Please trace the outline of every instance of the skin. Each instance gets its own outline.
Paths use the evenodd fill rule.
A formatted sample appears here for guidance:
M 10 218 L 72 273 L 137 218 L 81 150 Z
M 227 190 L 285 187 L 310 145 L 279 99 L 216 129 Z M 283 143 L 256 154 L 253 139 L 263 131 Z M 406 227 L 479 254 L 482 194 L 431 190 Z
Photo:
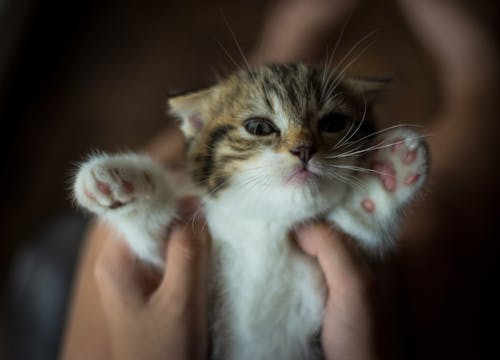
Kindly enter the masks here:
M 324 223 L 318 223 L 303 227 L 296 231 L 295 237 L 300 249 L 317 260 L 324 274 L 328 289 L 328 298 L 325 310 L 321 337 L 324 353 L 326 359 L 375 359 L 376 350 L 373 333 L 374 311 L 371 297 L 372 277 L 368 267 L 363 261 L 360 255 L 345 236 L 333 230 L 331 225 Z
M 112 299 L 112 296 L 102 297 L 100 291 L 108 286 L 99 285 L 98 277 L 105 281 L 111 281 L 112 275 L 106 276 L 107 271 L 112 271 L 117 277 L 122 273 L 119 268 L 131 265 L 131 256 L 127 255 L 128 249 L 122 246 L 120 241 L 116 241 L 117 233 L 105 224 L 96 222 L 90 226 L 83 242 L 83 247 L 75 280 L 70 310 L 68 316 L 61 352 L 61 358 L 74 360 L 83 359 L 113 359 L 112 346 L 116 349 L 130 342 L 127 337 L 134 336 L 129 332 L 118 335 L 114 332 L 121 327 L 113 322 L 119 321 L 118 315 L 111 315 L 117 309 L 107 299 Z M 179 179 L 183 179 L 181 166 L 184 142 L 180 133 L 175 127 L 167 130 L 152 140 L 147 148 L 147 152 L 170 171 L 179 174 Z M 136 273 L 125 271 L 123 276 L 134 276 L 135 281 L 142 279 L 148 279 L 146 284 L 129 287 L 128 289 L 139 289 L 143 286 L 148 287 L 148 291 L 141 294 L 152 295 L 161 282 L 161 274 L 156 276 L 156 280 L 149 269 L 141 268 L 137 262 L 133 262 Z M 120 255 L 116 255 L 114 262 L 118 266 L 114 269 L 106 266 L 108 253 L 112 260 L 115 249 Z M 153 323 L 159 319 L 152 309 L 144 312 L 143 324 L 147 315 Z M 191 244 L 192 234 L 183 232 L 183 243 Z M 112 291 L 117 298 L 118 288 L 111 287 L 108 291 Z M 140 335 L 137 339 L 145 339 L 145 335 Z M 143 271 L 147 271 L 147 275 L 141 275 Z M 164 335 L 169 337 L 169 332 Z
M 256 64 L 267 62 L 272 63 L 304 61 L 316 58 L 320 54 L 319 48 L 324 46 L 330 33 L 351 14 L 359 0 L 278 0 L 271 3 L 270 8 L 264 19 L 261 39 L 256 49 L 250 56 L 250 61 Z
M 183 212 L 182 220 L 174 224 L 168 237 L 168 247 L 165 255 L 167 266 L 163 276 L 154 269 L 148 268 L 138 262 L 123 241 L 112 241 L 108 242 L 97 260 L 95 271 L 96 280 L 108 326 L 109 338 L 112 357 L 118 359 L 204 359 L 207 353 L 207 283 L 209 248 L 209 237 L 203 219 L 197 218 L 194 222 L 190 221 L 199 205 L 196 201 L 189 199 L 180 204 Z

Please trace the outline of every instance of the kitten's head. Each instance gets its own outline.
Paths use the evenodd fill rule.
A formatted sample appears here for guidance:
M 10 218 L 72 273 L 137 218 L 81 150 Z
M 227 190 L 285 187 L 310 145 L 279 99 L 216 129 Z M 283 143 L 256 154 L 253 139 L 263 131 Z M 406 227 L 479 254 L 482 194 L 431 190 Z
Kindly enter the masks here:
M 171 112 L 178 118 L 188 143 L 188 155 L 190 171 L 194 182 L 212 196 L 235 189 L 268 199 L 277 197 L 305 199 L 319 193 L 330 198 L 340 195 L 351 182 L 348 168 L 338 166 L 355 165 L 360 157 L 342 156 L 346 151 L 355 149 L 356 142 L 373 132 L 373 123 L 370 114 L 370 104 L 375 94 L 386 85 L 386 81 L 348 78 L 302 64 L 287 65 L 269 65 L 253 71 L 240 71 L 210 88 L 185 95 L 174 97 L 169 100 Z

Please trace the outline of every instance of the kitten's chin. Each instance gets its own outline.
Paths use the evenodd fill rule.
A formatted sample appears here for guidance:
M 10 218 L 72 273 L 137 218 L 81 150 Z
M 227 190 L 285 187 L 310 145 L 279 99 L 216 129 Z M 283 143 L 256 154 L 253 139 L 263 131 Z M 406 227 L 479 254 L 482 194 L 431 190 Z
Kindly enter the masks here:
M 304 169 L 293 174 L 287 178 L 286 183 L 288 185 L 296 186 L 300 186 L 316 184 L 318 180 L 319 179 L 317 175 L 305 169 Z
M 294 169 L 285 179 L 285 184 L 293 186 L 301 186 L 316 185 L 319 183 L 320 179 L 319 175 L 308 167 L 301 166 Z

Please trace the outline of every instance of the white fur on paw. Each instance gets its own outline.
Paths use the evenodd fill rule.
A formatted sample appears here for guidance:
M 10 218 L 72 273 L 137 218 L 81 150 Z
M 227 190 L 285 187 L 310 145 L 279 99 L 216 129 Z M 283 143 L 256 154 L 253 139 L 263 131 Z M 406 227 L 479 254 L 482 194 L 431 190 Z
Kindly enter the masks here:
M 404 129 L 399 129 L 390 132 L 381 139 L 377 141 L 381 148 L 376 151 L 371 160 L 371 167 L 375 171 L 378 178 L 381 190 L 386 193 L 393 202 L 392 206 L 397 207 L 409 201 L 418 191 L 425 181 L 427 175 L 429 158 L 428 151 L 422 136 L 412 131 Z M 361 206 L 367 211 L 371 213 L 376 206 L 377 201 L 368 197 L 362 201 Z
M 147 157 L 133 154 L 111 156 L 101 155 L 92 158 L 83 164 L 77 174 L 74 186 L 74 192 L 77 202 L 84 207 L 94 212 L 99 213 L 110 210 L 121 208 L 131 203 L 149 199 L 165 179 L 157 178 L 162 176 L 159 167 Z
M 374 147 L 378 149 L 373 152 L 368 160 L 368 164 L 372 171 L 366 173 L 360 178 L 362 185 L 350 194 L 344 205 L 336 208 L 329 214 L 328 219 L 336 224 L 344 231 L 360 241 L 364 247 L 377 253 L 381 252 L 392 247 L 394 243 L 394 237 L 397 233 L 399 222 L 399 212 L 419 191 L 427 177 L 429 162 L 429 157 L 426 144 L 422 136 L 410 130 L 400 128 L 387 133 L 376 139 Z

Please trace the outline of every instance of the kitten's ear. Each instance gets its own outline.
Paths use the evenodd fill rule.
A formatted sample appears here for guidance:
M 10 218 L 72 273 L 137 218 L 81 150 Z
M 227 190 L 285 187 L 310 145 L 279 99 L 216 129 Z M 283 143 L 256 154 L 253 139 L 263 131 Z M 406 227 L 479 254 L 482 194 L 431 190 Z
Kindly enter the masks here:
M 186 93 L 180 95 L 170 96 L 168 100 L 169 113 L 174 116 L 179 120 L 179 125 L 186 138 L 190 138 L 196 135 L 203 127 L 206 121 L 206 112 L 204 109 L 206 101 L 210 96 L 211 88 L 200 90 L 194 92 Z
M 349 77 L 344 81 L 352 91 L 356 94 L 363 97 L 369 105 L 370 104 L 379 99 L 388 91 L 392 82 L 392 77 Z

